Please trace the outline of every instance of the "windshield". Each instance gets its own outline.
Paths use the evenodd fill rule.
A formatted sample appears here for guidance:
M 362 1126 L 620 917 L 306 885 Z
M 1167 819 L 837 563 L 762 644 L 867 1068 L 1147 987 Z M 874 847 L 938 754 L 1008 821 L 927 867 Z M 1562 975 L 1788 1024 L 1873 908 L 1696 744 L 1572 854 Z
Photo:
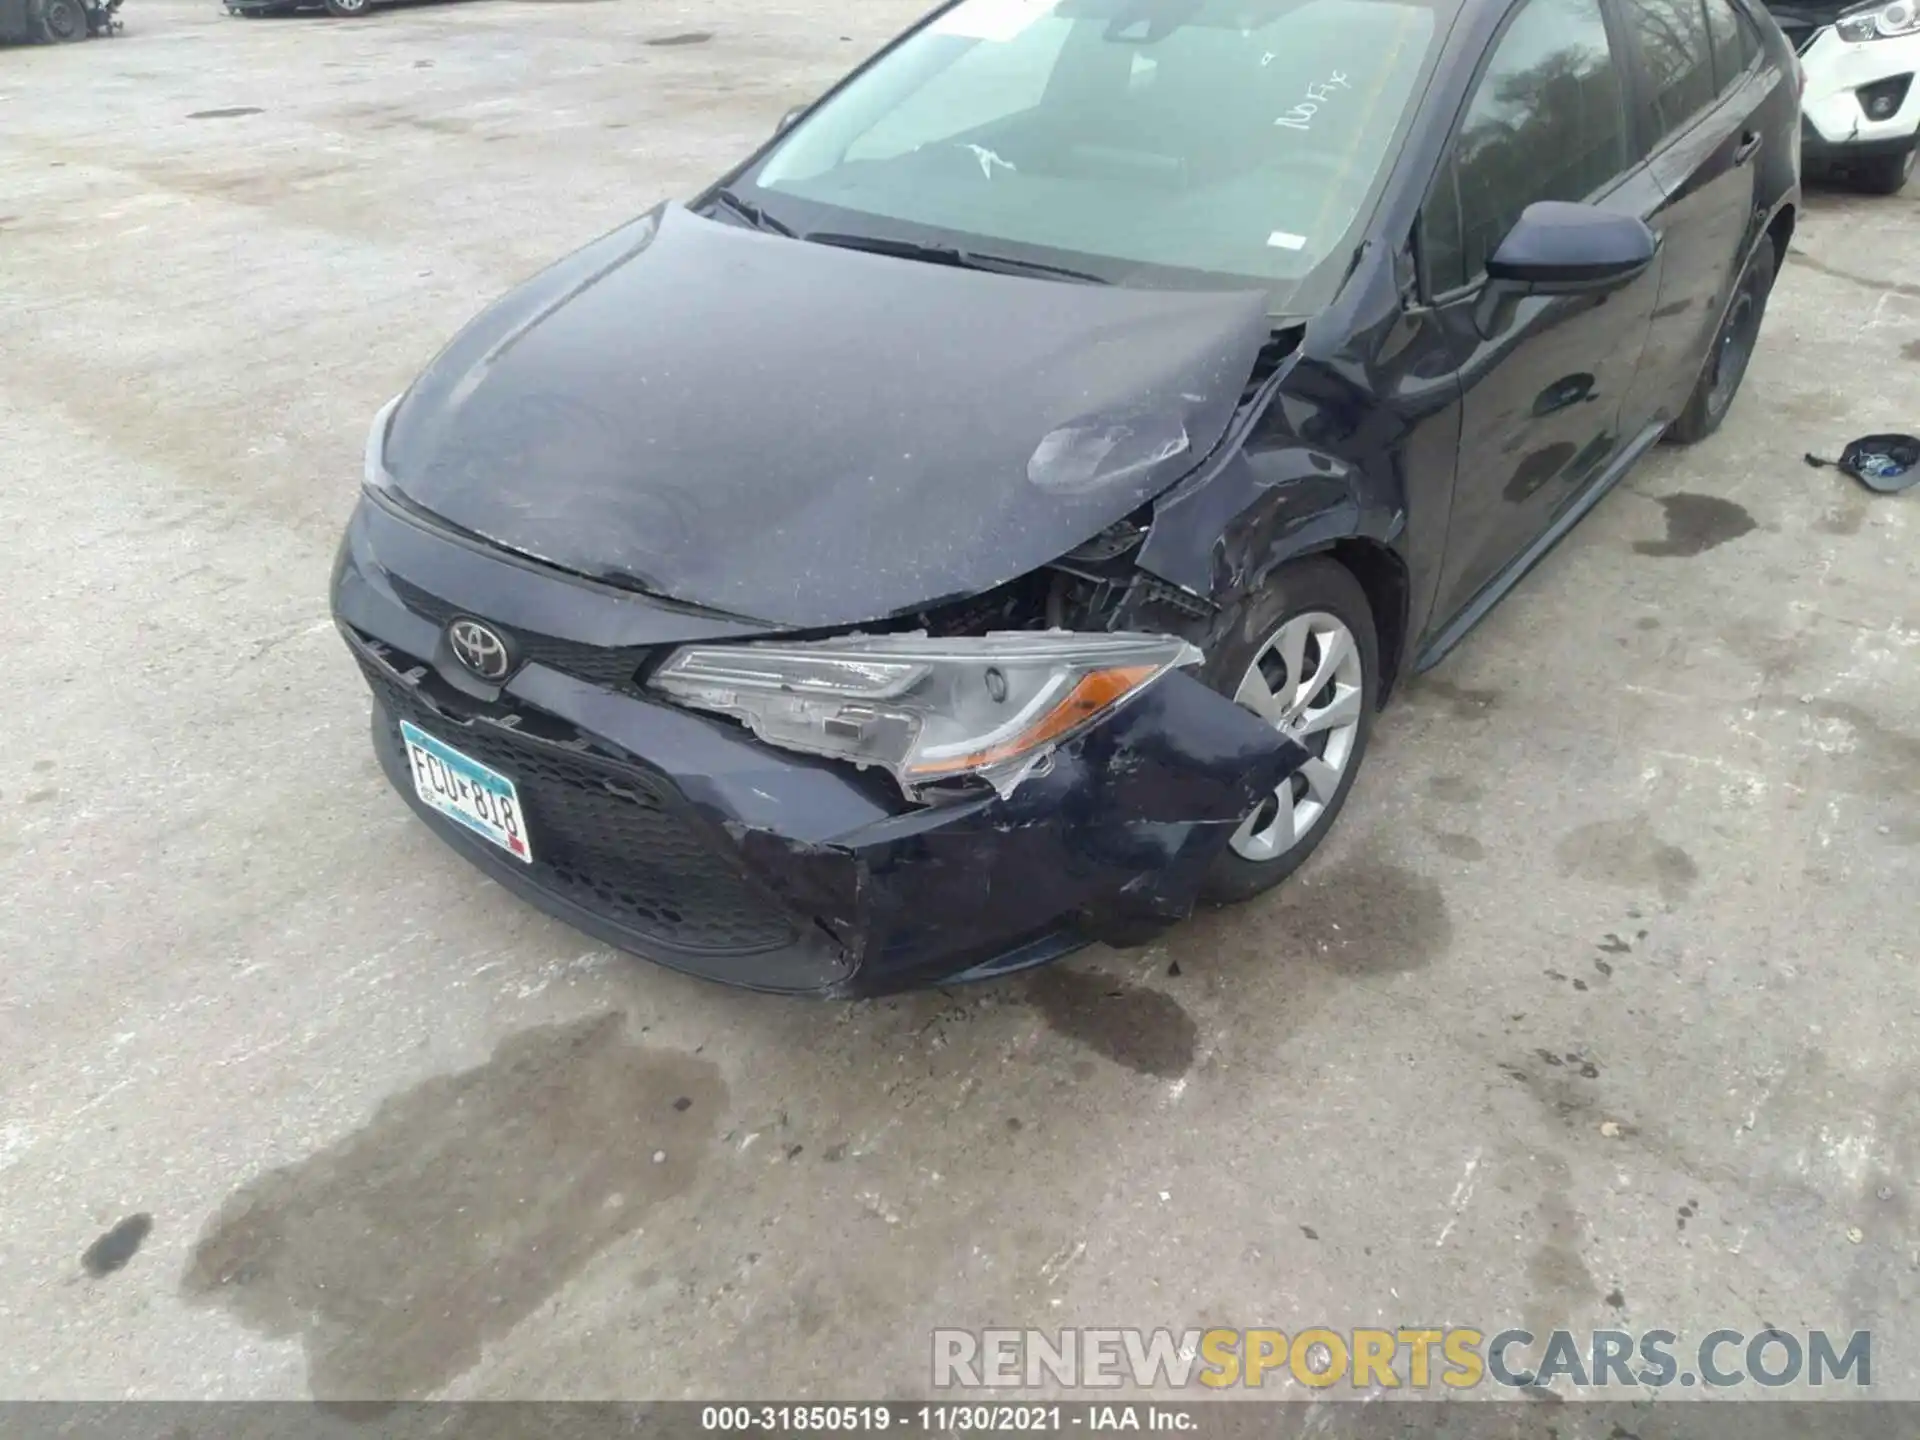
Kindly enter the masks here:
M 1068 265 L 1121 284 L 1258 284 L 1275 292 L 1275 309 L 1324 262 L 1344 259 L 1392 159 L 1452 16 L 1454 0 L 962 0 L 933 19 L 800 122 L 740 184 L 792 228 L 935 241 Z

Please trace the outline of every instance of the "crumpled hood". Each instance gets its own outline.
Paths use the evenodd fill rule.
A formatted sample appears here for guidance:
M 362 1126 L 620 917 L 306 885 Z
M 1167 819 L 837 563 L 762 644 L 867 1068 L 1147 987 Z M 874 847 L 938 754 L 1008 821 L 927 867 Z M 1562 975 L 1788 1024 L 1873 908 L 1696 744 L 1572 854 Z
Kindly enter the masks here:
M 799 242 L 707 220 L 671 204 L 596 241 L 514 291 L 471 323 L 422 375 L 395 410 L 383 446 L 388 482 L 418 506 L 506 548 L 587 575 L 623 579 L 663 595 L 789 628 L 873 621 L 1007 581 L 1053 559 L 1128 513 L 1191 470 L 1223 435 L 1266 330 L 1264 294 L 1143 291 L 988 274 Z

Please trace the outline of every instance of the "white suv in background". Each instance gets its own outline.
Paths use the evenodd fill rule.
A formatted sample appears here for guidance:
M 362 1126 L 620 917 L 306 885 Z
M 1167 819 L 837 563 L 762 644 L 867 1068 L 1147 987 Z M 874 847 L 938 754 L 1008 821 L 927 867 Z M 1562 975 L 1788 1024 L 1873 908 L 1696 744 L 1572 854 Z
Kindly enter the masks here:
M 1767 0 L 1768 7 L 1799 55 L 1804 77 L 1802 136 L 1804 161 L 1809 170 L 1833 169 L 1845 172 L 1861 188 L 1888 195 L 1899 191 L 1914 173 L 1916 141 L 1920 136 L 1920 0 Z

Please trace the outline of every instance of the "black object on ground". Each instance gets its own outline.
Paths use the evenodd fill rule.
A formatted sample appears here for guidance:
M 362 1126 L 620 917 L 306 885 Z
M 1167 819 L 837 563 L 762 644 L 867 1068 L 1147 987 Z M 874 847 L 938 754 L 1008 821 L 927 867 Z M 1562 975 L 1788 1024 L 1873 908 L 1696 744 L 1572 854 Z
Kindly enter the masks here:
M 1905 490 L 1920 480 L 1920 438 L 1911 435 L 1887 433 L 1864 436 L 1849 443 L 1836 460 L 1828 460 L 1809 453 L 1804 458 L 1814 468 L 1837 467 L 1877 493 L 1890 494 Z

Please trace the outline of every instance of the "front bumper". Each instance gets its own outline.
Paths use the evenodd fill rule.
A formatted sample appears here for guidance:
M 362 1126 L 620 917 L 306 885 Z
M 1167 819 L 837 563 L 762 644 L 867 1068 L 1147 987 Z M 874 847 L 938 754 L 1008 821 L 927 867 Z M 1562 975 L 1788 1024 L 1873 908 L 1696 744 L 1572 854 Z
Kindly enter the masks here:
M 741 635 L 741 627 L 571 580 L 436 531 L 363 499 L 342 545 L 332 585 L 335 619 L 374 691 L 374 745 L 395 787 L 447 843 L 534 905 L 611 944 L 694 975 L 762 990 L 845 995 L 999 974 L 1053 959 L 1093 940 L 1138 941 L 1190 912 L 1203 876 L 1243 815 L 1306 757 L 1299 747 L 1185 673 L 1169 674 L 1108 721 L 1057 752 L 1052 766 L 1002 799 L 990 793 L 934 807 L 908 804 L 888 777 L 776 750 L 730 722 L 663 704 L 633 683 L 634 671 L 679 642 Z M 521 792 L 535 864 L 515 861 L 420 804 L 397 741 L 402 717 L 515 779 Z M 455 613 L 487 619 L 517 640 L 527 660 L 498 690 L 478 684 L 449 658 L 443 627 Z
M 1807 83 L 1802 99 L 1804 158 L 1810 162 L 1837 162 L 1879 154 L 1899 154 L 1911 147 L 1920 131 L 1920 34 L 1855 43 L 1844 41 L 1830 25 L 1815 33 L 1800 56 Z M 1882 86 L 1895 107 L 1890 114 L 1876 116 L 1868 113 L 1868 102 Z

